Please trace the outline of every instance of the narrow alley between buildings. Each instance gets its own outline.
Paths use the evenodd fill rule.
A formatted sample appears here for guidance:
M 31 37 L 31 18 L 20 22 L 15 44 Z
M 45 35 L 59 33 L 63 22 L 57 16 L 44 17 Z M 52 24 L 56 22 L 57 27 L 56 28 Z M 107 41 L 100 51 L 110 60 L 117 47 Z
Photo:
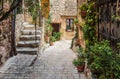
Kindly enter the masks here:
M 43 50 L 40 50 L 39 54 L 35 62 L 32 61 L 35 60 L 36 56 L 37 55 L 30 56 L 32 55 L 23 55 L 19 54 L 15 57 L 12 57 L 14 58 L 7 60 L 10 61 L 5 64 L 9 63 L 8 64 L 10 65 L 11 63 L 11 66 L 9 66 L 8 70 L 4 71 L 4 73 L 2 72 L 4 74 L 0 74 L 0 79 L 86 79 L 85 75 L 82 71 L 82 73 L 78 73 L 77 69 L 76 68 L 72 63 L 73 59 L 77 58 L 76 57 L 75 53 L 70 49 L 70 47 L 71 41 L 69 40 L 63 40 L 55 42 L 53 46 L 47 46 L 43 48 L 41 49 Z

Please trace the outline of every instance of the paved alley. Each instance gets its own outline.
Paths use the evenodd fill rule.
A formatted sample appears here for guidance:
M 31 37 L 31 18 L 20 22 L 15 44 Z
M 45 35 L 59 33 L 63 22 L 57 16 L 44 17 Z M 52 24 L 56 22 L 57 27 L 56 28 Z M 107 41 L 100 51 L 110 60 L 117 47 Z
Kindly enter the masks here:
M 62 40 L 62 41 L 55 42 L 54 45 L 55 46 L 50 46 L 45 49 L 44 52 L 40 52 L 35 63 L 30 66 L 26 65 L 22 66 L 21 67 L 17 65 L 15 66 L 10 67 L 8 71 L 7 71 L 3 74 L 0 75 L 0 79 L 86 79 L 84 73 L 78 73 L 77 70 L 72 63 L 72 60 L 77 57 L 76 56 L 74 52 L 70 49 L 70 45 L 71 41 Z M 22 58 L 21 60 L 23 60 Z

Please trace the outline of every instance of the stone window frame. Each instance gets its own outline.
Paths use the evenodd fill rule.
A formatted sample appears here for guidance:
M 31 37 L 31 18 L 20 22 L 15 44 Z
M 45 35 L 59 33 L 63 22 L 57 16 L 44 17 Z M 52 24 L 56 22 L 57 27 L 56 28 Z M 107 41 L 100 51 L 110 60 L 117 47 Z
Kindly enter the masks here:
M 67 18 L 66 21 L 66 31 L 69 32 L 73 32 L 74 30 L 74 19 L 72 18 Z

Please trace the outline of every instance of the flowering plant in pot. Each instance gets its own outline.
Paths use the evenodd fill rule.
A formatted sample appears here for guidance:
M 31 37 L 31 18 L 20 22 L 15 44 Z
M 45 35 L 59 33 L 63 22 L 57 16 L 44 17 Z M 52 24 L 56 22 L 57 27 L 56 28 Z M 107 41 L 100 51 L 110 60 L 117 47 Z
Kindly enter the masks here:
M 85 67 L 85 64 L 84 59 L 74 59 L 73 62 L 73 64 L 77 67 L 78 71 L 79 72 L 83 72 Z
M 80 7 L 81 13 L 81 15 L 84 19 L 86 16 L 88 7 L 87 9 L 87 3 L 85 3 L 81 5 Z

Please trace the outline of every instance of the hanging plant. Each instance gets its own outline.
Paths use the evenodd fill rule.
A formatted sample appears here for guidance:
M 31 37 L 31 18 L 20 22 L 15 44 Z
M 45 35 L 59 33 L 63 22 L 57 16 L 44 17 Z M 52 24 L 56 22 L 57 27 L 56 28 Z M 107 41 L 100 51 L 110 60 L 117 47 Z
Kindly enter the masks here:
M 81 17 L 85 18 L 86 17 L 88 6 L 87 8 L 87 3 L 83 3 L 80 7 L 81 13 L 80 12 L 81 16 Z

